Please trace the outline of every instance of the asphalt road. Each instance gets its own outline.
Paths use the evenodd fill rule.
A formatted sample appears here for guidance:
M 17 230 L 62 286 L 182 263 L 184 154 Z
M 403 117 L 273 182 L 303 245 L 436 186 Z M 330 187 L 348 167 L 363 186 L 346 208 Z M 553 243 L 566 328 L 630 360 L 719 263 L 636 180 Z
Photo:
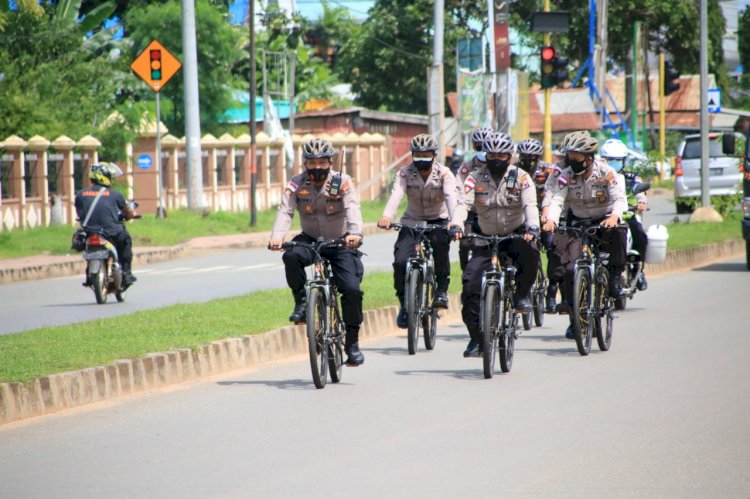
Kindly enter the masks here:
M 177 303 L 203 302 L 218 298 L 241 295 L 252 291 L 286 286 L 280 253 L 270 252 L 264 249 L 220 252 L 138 267 L 134 270 L 139 280 L 128 292 L 124 303 L 117 303 L 112 296 L 106 305 L 96 305 L 92 289 L 81 287 L 84 276 L 78 276 L 0 285 L 0 334 L 7 334 L 45 326 L 60 325 L 131 313 L 140 310 L 157 308 Z M 363 259 L 366 272 L 391 270 L 393 246 L 398 233 L 391 231 L 384 233 L 367 236 L 362 250 L 366 255 Z M 653 196 L 651 210 L 644 215 L 644 226 L 669 223 L 675 216 L 671 196 Z M 452 244 L 453 257 L 457 260 L 457 244 Z
M 750 497 L 750 433 L 746 427 L 750 404 L 750 345 L 748 308 L 742 305 L 750 277 L 741 259 L 733 258 L 692 271 L 651 277 L 650 290 L 640 293 L 616 321 L 612 350 L 580 358 L 573 342 L 562 338 L 566 318 L 550 315 L 545 325 L 519 337 L 512 373 L 484 380 L 479 360 L 461 358 L 467 335 L 460 324 L 440 324 L 437 349 L 408 357 L 404 335 L 364 342 L 365 365 L 345 370 L 343 383 L 316 390 L 310 380 L 308 360 L 302 357 L 83 410 L 54 415 L 0 428 L 0 497 L 542 497 Z

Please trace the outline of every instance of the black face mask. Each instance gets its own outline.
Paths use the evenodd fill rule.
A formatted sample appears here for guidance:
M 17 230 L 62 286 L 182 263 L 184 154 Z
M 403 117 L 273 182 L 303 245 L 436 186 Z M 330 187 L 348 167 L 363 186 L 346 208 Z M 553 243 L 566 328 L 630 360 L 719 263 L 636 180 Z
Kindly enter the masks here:
M 585 160 L 576 161 L 572 160 L 567 156 L 565 160 L 566 167 L 571 168 L 574 174 L 579 174 L 585 171 L 586 167 Z
M 308 176 L 311 182 L 318 183 L 323 181 L 327 178 L 331 168 L 312 168 L 307 170 Z
M 521 158 L 519 162 L 522 169 L 523 169 L 527 172 L 531 173 L 535 168 L 536 166 L 537 160 L 530 158 Z
M 509 164 L 509 160 L 489 159 L 487 161 L 487 166 L 490 172 L 493 176 L 500 177 L 504 175 L 508 168 Z
M 417 169 L 421 172 L 427 171 L 431 168 L 433 163 L 433 159 L 425 160 L 420 160 L 414 159 L 413 162 Z

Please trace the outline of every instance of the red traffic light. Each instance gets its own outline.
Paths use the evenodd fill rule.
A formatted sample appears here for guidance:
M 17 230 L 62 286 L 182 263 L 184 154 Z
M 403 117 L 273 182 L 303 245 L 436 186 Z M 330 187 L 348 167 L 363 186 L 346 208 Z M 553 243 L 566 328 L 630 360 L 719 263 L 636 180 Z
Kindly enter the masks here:
M 554 58 L 556 53 L 554 48 L 549 46 L 542 48 L 541 55 L 542 61 L 550 61 Z

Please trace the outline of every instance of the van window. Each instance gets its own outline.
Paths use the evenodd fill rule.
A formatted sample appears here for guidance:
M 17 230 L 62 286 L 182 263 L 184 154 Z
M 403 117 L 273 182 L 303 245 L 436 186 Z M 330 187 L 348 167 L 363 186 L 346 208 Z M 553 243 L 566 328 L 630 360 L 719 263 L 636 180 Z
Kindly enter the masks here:
M 684 159 L 700 159 L 701 155 L 701 146 L 699 138 L 694 140 L 689 140 L 686 142 L 682 157 Z M 723 157 L 721 140 L 709 140 L 709 157 Z

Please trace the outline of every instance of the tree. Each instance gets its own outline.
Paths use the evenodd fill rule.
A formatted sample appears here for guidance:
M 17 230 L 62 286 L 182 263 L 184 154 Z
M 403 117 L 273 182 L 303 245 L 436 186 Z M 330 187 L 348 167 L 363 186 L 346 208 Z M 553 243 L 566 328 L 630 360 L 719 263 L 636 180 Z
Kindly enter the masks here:
M 737 35 L 738 37 L 738 48 L 740 60 L 743 67 L 743 74 L 750 74 L 750 7 L 746 7 L 741 13 L 739 18 Z
M 416 113 L 425 113 L 427 109 L 427 69 L 432 61 L 433 2 L 429 0 L 416 0 L 412 2 L 403 2 L 396 0 L 377 0 L 369 12 L 369 17 L 340 50 L 336 70 L 342 79 L 351 83 L 354 91 L 359 94 L 358 103 L 371 108 Z M 478 35 L 486 25 L 486 2 L 477 0 L 446 0 L 444 37 L 445 43 L 444 72 L 446 88 L 455 87 L 455 58 L 453 54 L 458 39 Z M 478 30 L 473 28 L 469 21 L 477 21 L 482 28 Z
M 237 27 L 230 25 L 226 8 L 208 0 L 196 0 L 196 27 L 201 125 L 201 130 L 210 133 L 219 132 L 218 118 L 233 104 L 233 90 L 246 88 L 231 70 L 244 55 L 240 49 L 241 36 Z M 129 64 L 155 37 L 180 60 L 184 60 L 182 51 L 181 8 L 179 1 L 172 0 L 162 3 L 135 7 L 128 11 L 125 26 L 133 47 L 123 59 L 123 64 Z M 172 133 L 179 136 L 184 134 L 185 111 L 183 97 L 183 77 L 178 73 L 161 92 L 166 101 L 162 119 Z M 153 92 L 141 83 L 133 84 L 125 98 L 152 100 Z

